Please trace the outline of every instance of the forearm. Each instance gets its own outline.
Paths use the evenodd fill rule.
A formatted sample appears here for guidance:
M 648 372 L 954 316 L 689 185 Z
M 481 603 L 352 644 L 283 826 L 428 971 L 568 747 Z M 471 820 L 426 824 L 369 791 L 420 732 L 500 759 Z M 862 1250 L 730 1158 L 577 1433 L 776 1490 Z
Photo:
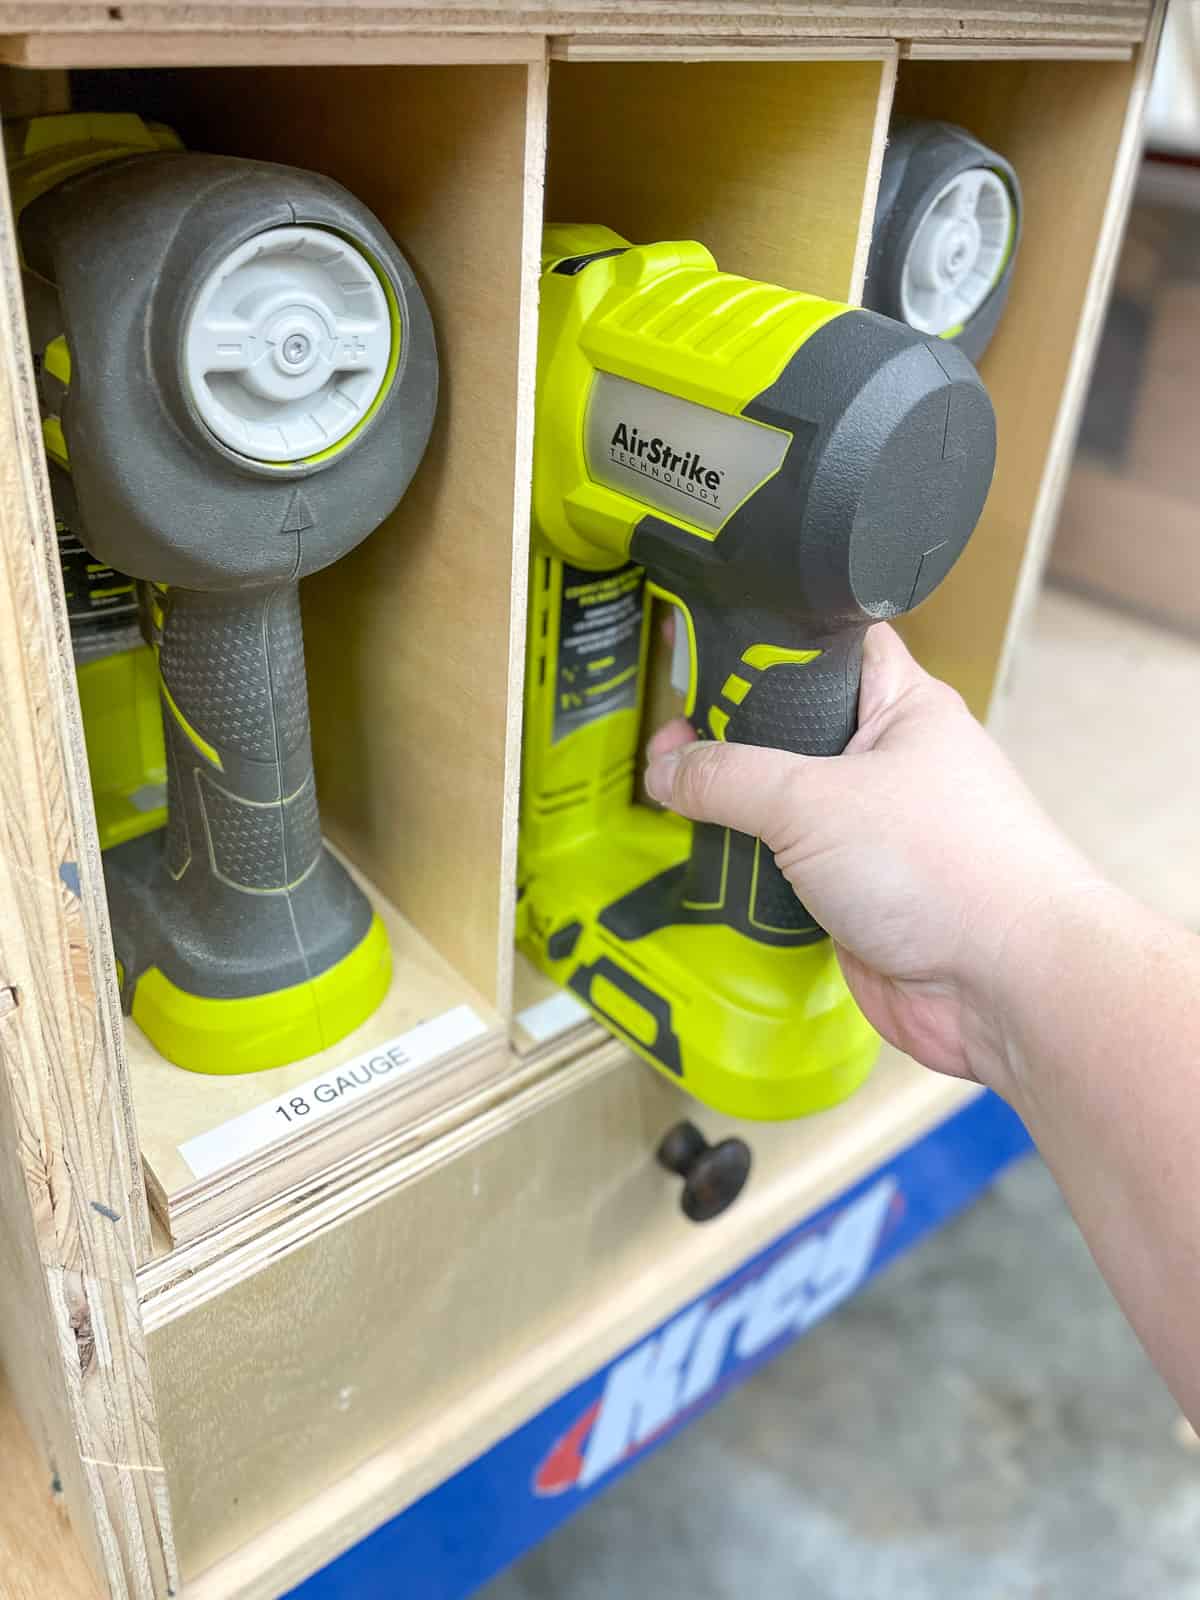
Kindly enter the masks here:
M 996 1083 L 1028 1125 L 1109 1284 L 1189 1417 L 1200 1424 L 1200 965 L 1200 938 L 1165 921 L 1115 889 L 1105 888 L 1052 902 L 1006 953 L 993 992 L 1003 1056 Z

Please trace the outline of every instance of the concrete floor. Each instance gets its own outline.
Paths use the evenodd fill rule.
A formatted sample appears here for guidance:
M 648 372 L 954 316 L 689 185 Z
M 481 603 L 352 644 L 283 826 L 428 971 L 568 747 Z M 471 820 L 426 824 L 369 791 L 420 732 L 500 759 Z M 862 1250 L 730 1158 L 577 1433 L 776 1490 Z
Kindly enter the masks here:
M 485 1600 L 1115 1600 L 1200 1600 L 1200 1449 L 1110 1298 L 1044 1167 L 1031 1159 L 1010 1172 L 973 1210 L 947 1227 L 615 1486 L 484 1592 Z M 1200 929 L 1200 850 L 1195 846 L 1200 747 L 1193 730 L 1200 689 L 1200 646 L 1052 591 L 1043 597 L 1002 717 L 1004 740 L 1050 810 L 1119 881 Z

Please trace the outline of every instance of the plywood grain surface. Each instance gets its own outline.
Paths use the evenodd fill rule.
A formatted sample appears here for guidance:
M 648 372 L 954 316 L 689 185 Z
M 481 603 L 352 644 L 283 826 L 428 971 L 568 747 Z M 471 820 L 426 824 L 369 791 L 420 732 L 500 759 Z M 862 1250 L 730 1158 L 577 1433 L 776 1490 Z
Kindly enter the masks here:
M 718 7 L 705 0 L 575 0 L 575 4 L 450 0 L 431 6 L 408 0 L 363 5 L 352 0 L 279 0 L 268 6 L 252 0 L 197 0 L 186 6 L 135 1 L 116 7 L 80 0 L 26 0 L 0 6 L 0 26 L 11 38 L 16 53 L 41 39 L 74 36 L 81 48 L 88 35 L 127 39 L 183 33 L 242 31 L 251 44 L 291 30 L 325 34 L 335 48 L 338 38 L 409 33 L 476 35 L 527 33 L 636 39 L 648 35 L 675 40 L 716 35 L 768 40 L 827 35 L 915 38 L 1060 38 L 1140 40 L 1145 35 L 1150 0 L 903 0 L 889 7 L 884 0 L 782 0 L 774 6 L 761 0 L 736 0 Z
M 22 1423 L 8 1383 L 0 1373 L 0 1590 L 5 1600 L 102 1600 L 101 1592 L 68 1521 L 61 1491 L 55 1491 L 54 1481 Z
M 11 1373 L 18 1405 L 47 1462 L 52 1461 L 91 1562 L 118 1594 L 149 1598 L 174 1578 L 169 1518 L 133 1279 L 138 1256 L 148 1246 L 149 1226 L 120 1046 L 115 978 L 68 636 L 55 531 L 46 481 L 5 180 L 0 180 L 0 985 L 16 1000 L 0 1020 L 0 1211 L 6 1271 L 0 1277 L 0 1357 Z
M 655 1165 L 653 1147 L 690 1103 L 618 1045 L 612 1044 L 480 1130 L 482 1137 L 412 1189 L 401 1189 L 327 1239 L 270 1267 L 226 1298 L 161 1327 L 152 1336 L 163 1411 L 174 1415 L 167 1447 L 187 1573 L 229 1552 L 197 1586 L 197 1600 L 266 1596 L 255 1565 L 277 1560 L 273 1581 L 296 1581 L 310 1566 L 432 1486 L 714 1279 L 975 1093 L 887 1052 L 870 1084 L 847 1106 L 799 1124 L 749 1126 L 702 1114 L 710 1137 L 738 1130 L 753 1143 L 755 1180 L 727 1217 L 707 1230 L 690 1227 L 678 1210 L 678 1182 Z M 267 1396 L 259 1378 L 268 1342 L 279 1379 Z M 304 1288 L 327 1265 L 332 1277 L 318 1302 Z M 263 1543 L 238 1559 L 231 1550 L 256 1529 Z M 310 1499 L 324 1480 L 330 1498 Z M 295 1359 L 301 1337 L 310 1358 Z
M 552 64 L 547 216 L 550 221 L 603 222 L 637 243 L 663 239 L 697 239 L 710 248 L 722 269 L 840 299 L 850 293 L 884 62 L 883 61 L 556 63 Z

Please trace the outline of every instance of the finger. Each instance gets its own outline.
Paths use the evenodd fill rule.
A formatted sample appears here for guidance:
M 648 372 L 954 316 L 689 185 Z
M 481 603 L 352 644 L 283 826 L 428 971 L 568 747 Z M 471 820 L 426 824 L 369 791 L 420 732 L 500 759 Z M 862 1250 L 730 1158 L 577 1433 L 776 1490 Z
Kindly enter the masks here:
M 927 675 L 914 659 L 897 632 L 889 624 L 878 624 L 867 630 L 863 645 L 862 676 L 859 701 L 859 728 L 854 741 L 855 750 L 869 749 L 886 722 L 891 711 L 909 691 L 926 680 Z
M 677 608 L 673 605 L 668 605 L 661 621 L 661 635 L 667 645 L 673 647 L 674 643 L 676 626 L 676 614 Z
M 646 789 L 652 797 L 692 820 L 717 823 L 770 841 L 785 832 L 790 807 L 794 809 L 797 780 L 802 771 L 823 765 L 819 760 L 762 747 L 697 740 L 654 755 L 646 774 Z
M 656 731 L 647 745 L 647 758 L 651 761 L 689 743 L 695 742 L 697 736 L 691 724 L 685 718 L 680 717 L 672 720 Z

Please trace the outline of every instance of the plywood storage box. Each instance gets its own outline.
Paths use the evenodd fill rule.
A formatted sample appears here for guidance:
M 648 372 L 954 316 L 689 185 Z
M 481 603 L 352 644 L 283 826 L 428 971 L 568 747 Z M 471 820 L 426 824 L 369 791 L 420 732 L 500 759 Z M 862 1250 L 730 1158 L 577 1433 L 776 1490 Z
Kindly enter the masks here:
M 306 165 L 342 180 L 378 213 L 413 262 L 437 326 L 445 385 L 435 437 L 411 492 L 382 529 L 303 593 L 318 778 L 327 833 L 385 910 L 399 959 L 385 1016 L 333 1053 L 258 1080 L 196 1079 L 169 1068 L 121 1017 L 9 210 L 0 203 L 0 1348 L 13 1406 L 104 1595 L 275 1596 L 436 1483 L 703 1287 L 971 1096 L 889 1053 L 858 1097 L 813 1122 L 743 1129 L 757 1159 L 753 1184 L 718 1225 L 691 1229 L 652 1150 L 690 1102 L 585 1019 L 567 1014 L 512 948 L 539 239 L 543 216 L 606 222 L 631 238 L 698 237 L 726 268 L 851 300 L 861 297 L 881 159 L 892 109 L 961 121 L 1012 159 L 1025 185 L 1025 238 L 1007 315 L 981 366 L 999 417 L 998 471 L 980 530 L 953 576 L 905 629 L 913 648 L 985 717 L 1002 685 L 1052 522 L 1127 203 L 1159 14 L 1144 0 L 961 4 L 565 5 L 58 5 L 0 6 L 0 106 L 8 116 L 69 107 L 131 109 L 169 121 L 192 147 Z M 469 1023 L 430 1048 L 426 1067 L 306 1134 L 196 1169 L 179 1149 L 384 1040 L 452 1015 Z

